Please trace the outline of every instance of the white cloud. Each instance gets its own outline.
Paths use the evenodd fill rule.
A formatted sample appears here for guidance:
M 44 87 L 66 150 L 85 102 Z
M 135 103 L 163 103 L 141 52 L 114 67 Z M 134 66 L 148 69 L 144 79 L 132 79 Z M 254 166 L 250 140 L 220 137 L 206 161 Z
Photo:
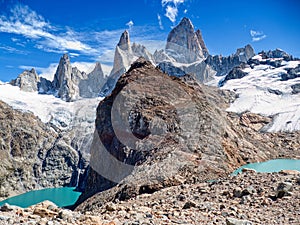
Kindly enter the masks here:
M 70 54 L 69 52 L 70 57 L 76 57 L 80 56 L 80 54 L 71 52 Z
M 129 31 L 133 26 L 134 24 L 132 20 L 131 20 L 127 23 L 125 24 L 129 27 Z
M 165 16 L 170 19 L 170 21 L 174 23 L 176 20 L 176 16 L 177 18 L 178 11 L 177 7 L 173 7 L 168 5 L 166 9 L 166 11 Z
M 157 15 L 159 26 L 159 27 L 162 31 L 164 28 L 162 22 L 161 17 L 158 13 Z
M 162 5 L 164 6 L 169 3 L 172 3 L 177 6 L 178 5 L 185 2 L 185 0 L 162 0 Z
M 86 54 L 92 54 L 96 52 L 88 45 L 82 42 L 76 38 L 76 33 L 71 31 L 58 33 L 57 32 L 58 29 L 53 26 L 48 22 L 40 15 L 38 15 L 35 11 L 31 10 L 27 5 L 15 5 L 15 6 L 10 12 L 10 16 L 6 16 L 2 15 L 0 18 L 0 32 L 17 34 L 36 41 L 37 43 L 36 47 L 45 51 L 54 51 L 62 52 L 66 51 L 71 50 L 82 52 Z
M 178 14 L 178 5 L 182 4 L 187 0 L 162 0 L 161 3 L 163 7 L 164 7 L 166 11 L 165 15 L 170 21 L 174 23 Z
M 265 39 L 267 36 L 261 31 L 250 30 L 250 34 L 252 38 L 252 41 L 255 42 Z

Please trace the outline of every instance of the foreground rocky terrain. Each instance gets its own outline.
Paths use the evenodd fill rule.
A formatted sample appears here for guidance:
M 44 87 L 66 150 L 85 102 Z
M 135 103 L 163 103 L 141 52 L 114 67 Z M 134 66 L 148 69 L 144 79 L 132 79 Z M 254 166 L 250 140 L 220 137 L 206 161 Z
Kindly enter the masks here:
M 0 208 L 0 224 L 97 224 L 116 225 L 161 224 L 221 224 L 234 225 L 267 224 L 300 224 L 300 174 L 296 171 L 283 171 L 279 173 L 259 173 L 249 170 L 237 176 L 231 176 L 208 182 L 200 182 L 196 184 L 186 184 L 182 183 L 175 186 L 159 190 L 153 193 L 145 193 L 135 197 L 122 201 L 116 200 L 105 204 L 100 207 L 91 207 L 83 212 L 73 211 L 58 208 L 54 205 L 48 202 L 36 205 L 26 209 L 8 206 L 4 206 Z

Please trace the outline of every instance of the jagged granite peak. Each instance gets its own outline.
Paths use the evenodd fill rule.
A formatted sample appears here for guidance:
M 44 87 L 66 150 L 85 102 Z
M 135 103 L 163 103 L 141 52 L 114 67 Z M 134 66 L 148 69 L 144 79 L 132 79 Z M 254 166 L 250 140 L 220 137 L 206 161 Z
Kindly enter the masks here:
M 153 55 L 149 52 L 145 46 L 134 42 L 132 45 L 131 49 L 132 49 L 133 54 L 140 57 L 141 56 L 145 58 L 147 60 L 152 62 L 153 64 L 154 62 Z
M 173 57 L 177 62 L 184 63 L 192 63 L 196 61 L 200 60 L 204 58 L 204 54 L 200 44 L 197 36 L 194 30 L 194 27 L 192 23 L 188 18 L 184 17 L 181 21 L 176 27 L 172 29 L 168 36 L 167 40 L 166 49 L 167 54 Z
M 31 70 L 26 70 L 23 72 L 15 79 L 10 82 L 11 85 L 18 86 L 22 91 L 29 92 L 34 92 L 38 91 L 38 82 L 41 80 L 33 67 Z
M 253 47 L 250 44 L 246 45 L 246 46 L 242 48 L 238 48 L 235 54 L 236 55 L 238 56 L 240 61 L 245 63 L 255 55 L 255 53 Z
M 89 98 L 97 97 L 98 96 L 101 89 L 105 83 L 107 79 L 106 78 L 104 75 L 101 65 L 99 62 L 96 62 L 94 69 L 88 75 L 87 73 L 86 79 L 83 79 L 79 80 L 79 93 L 80 97 Z
M 68 89 L 69 89 L 71 85 L 69 85 L 71 81 L 71 78 L 72 68 L 68 54 L 64 54 L 60 59 L 59 64 L 57 68 L 56 72 L 54 76 L 54 79 L 52 83 L 54 90 L 57 90 L 57 96 L 68 101 L 69 99 L 70 101 L 70 97 L 68 93 Z
M 206 58 L 209 54 L 209 52 L 204 42 L 201 31 L 199 29 L 196 31 L 196 35 L 198 39 L 198 41 L 202 49 L 204 57 Z
M 130 44 L 130 40 L 129 33 L 126 29 L 122 34 L 118 43 L 117 46 L 121 49 L 125 51 L 130 51 L 131 46 Z

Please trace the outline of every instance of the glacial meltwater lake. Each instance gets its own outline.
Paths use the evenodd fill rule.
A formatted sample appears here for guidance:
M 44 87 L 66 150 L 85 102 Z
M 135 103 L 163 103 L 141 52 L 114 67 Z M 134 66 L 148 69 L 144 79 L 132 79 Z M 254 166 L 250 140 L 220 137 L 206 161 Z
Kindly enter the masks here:
M 43 201 L 48 200 L 56 204 L 57 206 L 62 207 L 70 206 L 74 204 L 80 196 L 81 192 L 79 192 L 75 191 L 75 187 L 61 187 L 59 188 L 50 188 L 39 190 L 32 191 L 19 195 L 12 197 L 0 202 L 0 206 L 6 203 L 11 204 L 9 205 L 14 205 L 25 208 Z
M 233 172 L 232 175 L 236 175 L 241 172 L 243 168 L 247 168 L 256 170 L 258 172 L 266 172 L 264 173 L 278 172 L 282 170 L 295 170 L 300 171 L 300 160 L 292 159 L 273 159 L 275 160 L 264 161 L 266 162 L 253 163 L 247 164 L 242 166 Z

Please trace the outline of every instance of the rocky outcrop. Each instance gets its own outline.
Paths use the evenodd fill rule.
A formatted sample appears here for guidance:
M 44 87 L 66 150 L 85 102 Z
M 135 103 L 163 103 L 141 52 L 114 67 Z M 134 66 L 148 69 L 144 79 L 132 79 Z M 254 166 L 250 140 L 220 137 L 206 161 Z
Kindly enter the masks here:
M 87 215 L 76 212 L 66 209 L 60 208 L 52 202 L 46 200 L 46 201 L 37 204 L 24 209 L 24 208 L 13 206 L 6 204 L 0 207 L 0 212 L 1 224 L 49 224 L 49 223 L 65 225 L 69 224 L 84 225 L 90 224 L 97 225 L 119 225 L 119 221 L 116 219 L 113 221 L 109 221 L 105 220 L 98 216 L 94 215 Z
M 265 51 L 261 52 L 261 53 L 263 57 L 263 59 L 270 58 L 281 58 L 286 61 L 290 61 L 293 60 L 293 56 L 292 56 L 284 51 L 280 49 L 276 48 L 278 49 L 272 50 L 267 51 L 269 52 L 263 52 Z
M 225 83 L 226 82 L 229 80 L 234 79 L 238 79 L 242 78 L 248 74 L 248 73 L 243 71 L 244 67 L 245 69 L 245 64 L 244 66 L 238 66 L 233 68 L 229 73 L 229 74 L 224 77 L 224 79 L 221 79 L 219 83 L 219 86 L 222 87 Z
M 289 79 L 294 79 L 300 77 L 300 63 L 298 66 L 294 68 L 290 68 L 286 69 L 286 73 L 282 73 L 281 76 L 281 80 L 284 81 L 291 80 Z
M 82 204 L 78 209 L 85 211 L 95 210 L 111 201 L 124 201 L 142 194 L 151 194 L 167 187 L 195 183 L 205 180 L 216 179 L 231 173 L 234 169 L 247 162 L 253 162 L 282 157 L 295 158 L 299 156 L 300 143 L 299 132 L 287 134 L 260 133 L 264 126 L 272 121 L 271 119 L 253 114 L 247 114 L 239 115 L 225 111 L 233 97 L 232 93 L 201 85 L 191 76 L 184 76 L 180 78 L 167 76 L 149 62 L 140 59 L 119 79 L 116 86 L 111 95 L 100 102 L 97 110 L 96 129 L 92 146 L 90 168 L 86 188 L 78 203 L 98 192 L 100 192 Z
M 76 175 L 77 167 L 80 158 L 77 151 L 68 144 L 68 140 L 61 136 L 48 126 L 43 123 L 31 113 L 26 113 L 15 110 L 3 102 L 0 102 L 0 152 L 1 156 L 0 175 L 0 198 L 2 198 L 18 194 L 31 190 L 49 187 L 54 187 L 70 185 L 76 185 L 77 179 Z
M 166 49 L 166 53 L 170 56 L 175 59 L 176 62 L 185 63 L 192 63 L 196 61 L 200 60 L 204 58 L 204 54 L 201 45 L 205 47 L 204 51 L 207 55 L 207 50 L 205 46 L 200 32 L 194 32 L 194 26 L 188 18 L 184 17 L 178 25 L 174 28 L 172 30 L 169 34 L 167 40 Z M 199 40 L 201 43 L 200 45 Z
M 15 79 L 10 82 L 11 85 L 18 86 L 22 91 L 29 92 L 34 92 L 38 91 L 38 82 L 40 81 L 39 77 L 36 72 L 34 68 L 29 71 L 30 70 L 26 70 L 22 73 Z
M 235 54 L 236 55 L 239 57 L 239 61 L 245 63 L 247 63 L 249 59 L 251 59 L 255 54 L 254 50 L 251 45 L 247 44 L 249 45 L 247 45 L 243 48 L 238 48 Z
M 291 86 L 292 90 L 292 94 L 296 94 L 300 93 L 300 83 L 296 83 L 298 84 L 295 84 Z

